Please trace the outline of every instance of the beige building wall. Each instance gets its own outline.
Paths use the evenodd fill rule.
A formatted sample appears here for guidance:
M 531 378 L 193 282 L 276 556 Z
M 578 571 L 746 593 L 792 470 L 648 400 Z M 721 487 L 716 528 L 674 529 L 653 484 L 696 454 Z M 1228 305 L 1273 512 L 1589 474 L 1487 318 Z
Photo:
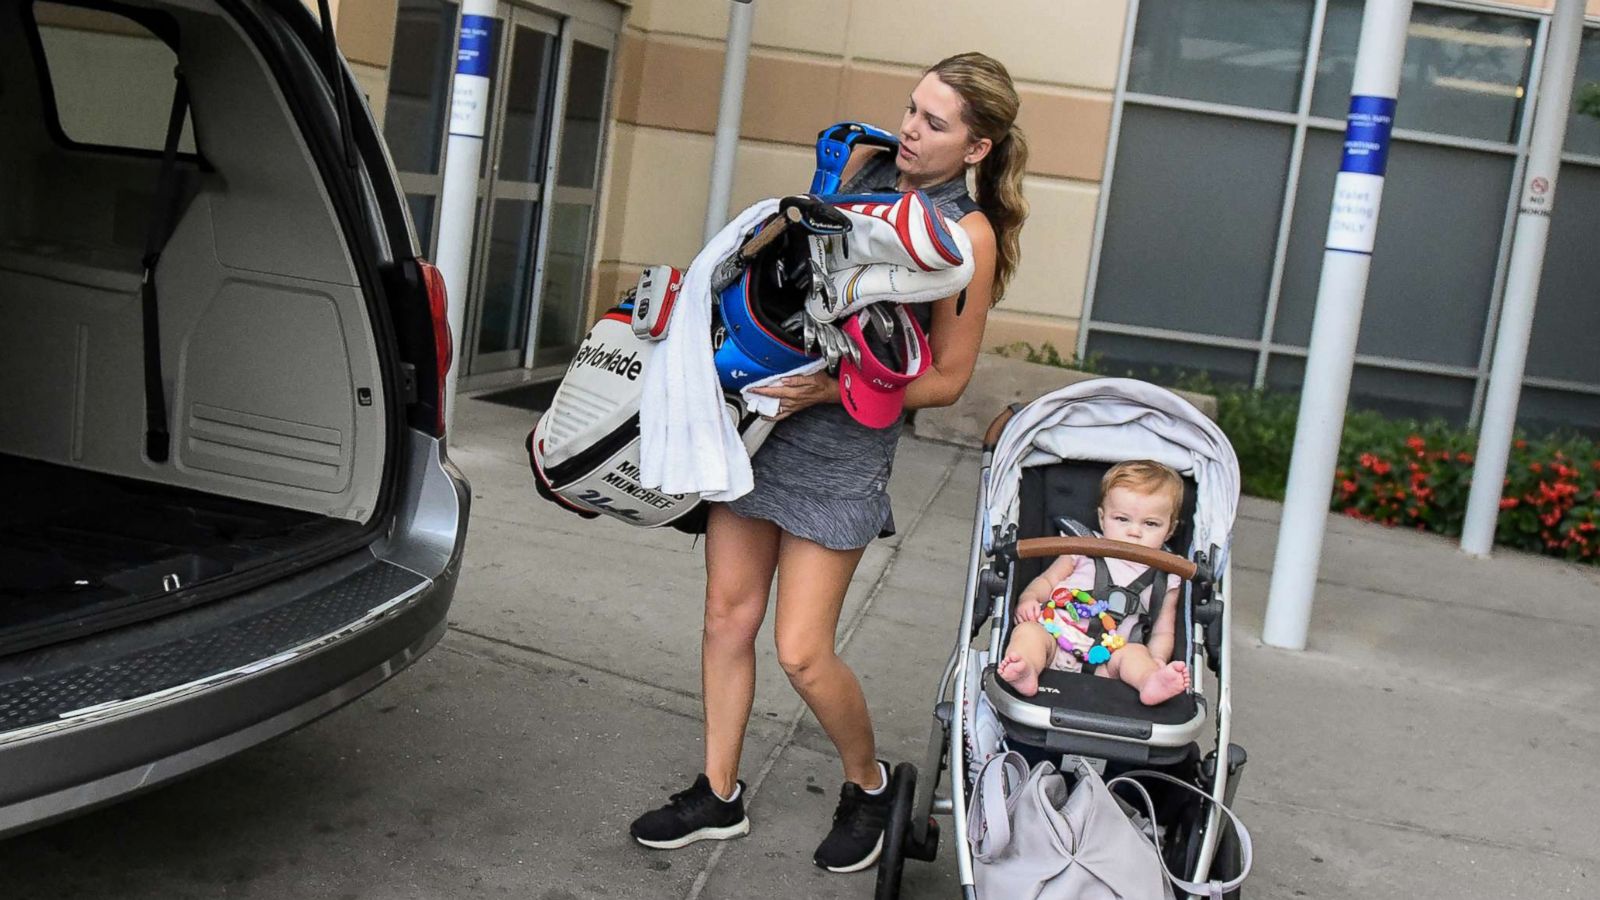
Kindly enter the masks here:
M 990 317 L 986 348 L 1021 341 L 1052 344 L 1064 352 L 1075 345 L 1091 252 L 1127 11 L 1124 0 L 755 0 L 753 38 L 733 191 L 733 211 L 763 197 L 802 190 L 812 174 L 814 134 L 836 120 L 859 119 L 892 129 L 922 68 L 946 55 L 976 48 L 1002 59 L 1017 80 L 1031 153 L 1025 191 L 1033 210 L 1023 234 L 1023 262 L 1006 298 Z M 592 318 L 614 302 L 647 264 L 688 265 L 700 243 L 731 0 L 610 0 L 630 7 L 617 48 L 590 300 Z M 331 0 L 340 42 L 381 123 L 393 45 L 397 0 Z M 1552 0 L 1503 0 L 1498 6 L 1549 10 Z M 1591 23 L 1600 16 L 1600 0 L 1587 0 Z
M 924 67 L 949 54 L 974 49 L 989 53 L 1008 65 L 1023 99 L 1020 122 L 1032 146 L 1025 191 L 1033 212 L 1023 235 L 1023 261 L 1005 299 L 991 317 L 985 344 L 990 347 L 1021 340 L 1069 349 L 1076 341 L 1127 11 L 1123 0 L 1009 0 L 1005 5 L 971 0 L 757 0 L 733 193 L 735 211 L 756 199 L 803 190 L 813 174 L 815 133 L 835 121 L 856 119 L 895 129 L 907 96 Z M 615 78 L 614 125 L 592 300 L 596 314 L 628 287 L 642 267 L 656 262 L 686 266 L 700 245 L 730 3 L 723 0 L 636 0 L 626 21 Z
M 329 8 L 339 45 L 381 128 L 387 98 L 388 72 L 392 60 L 394 35 L 398 10 L 398 0 L 329 0 Z M 318 11 L 317 0 L 302 0 L 315 15 Z

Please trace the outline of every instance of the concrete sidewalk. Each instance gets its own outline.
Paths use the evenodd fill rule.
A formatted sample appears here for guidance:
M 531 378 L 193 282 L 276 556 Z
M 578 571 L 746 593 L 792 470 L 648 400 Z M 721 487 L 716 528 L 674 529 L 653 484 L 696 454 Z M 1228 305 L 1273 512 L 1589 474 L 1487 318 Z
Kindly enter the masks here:
M 532 414 L 480 401 L 461 402 L 452 456 L 474 483 L 468 553 L 446 639 L 414 668 L 339 713 L 179 784 L 80 819 L 0 844 L 0 895 L 9 897 L 246 897 L 429 898 L 483 896 L 623 900 L 871 897 L 874 875 L 831 876 L 812 867 L 809 856 L 828 825 L 841 774 L 830 744 L 784 680 L 768 635 L 758 644 L 760 672 L 745 764 L 754 832 L 742 841 L 659 854 L 632 845 L 624 831 L 632 817 L 688 783 L 700 767 L 699 645 L 702 556 L 691 538 L 573 517 L 536 497 L 521 448 Z M 1279 507 L 1246 499 L 1235 533 L 1235 739 L 1251 753 L 1237 807 L 1258 842 L 1248 897 L 1478 898 L 1596 896 L 1600 884 L 1600 833 L 1589 812 L 1596 791 L 1600 698 L 1592 652 L 1600 619 L 1600 571 L 1512 553 L 1474 562 L 1439 538 L 1331 518 L 1309 651 L 1284 653 L 1258 643 Z M 884 756 L 921 762 L 937 679 L 953 643 L 978 473 L 974 452 L 909 438 L 903 442 L 891 488 L 902 533 L 868 549 L 847 600 L 840 640 L 868 695 Z M 905 897 L 958 897 L 948 845 L 935 864 L 908 863 Z

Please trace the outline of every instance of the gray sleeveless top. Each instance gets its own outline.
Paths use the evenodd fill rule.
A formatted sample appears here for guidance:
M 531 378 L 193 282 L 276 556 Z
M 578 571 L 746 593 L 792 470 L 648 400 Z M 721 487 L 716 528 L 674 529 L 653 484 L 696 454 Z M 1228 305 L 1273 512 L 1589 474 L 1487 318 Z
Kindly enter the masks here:
M 832 549 L 853 549 L 865 546 L 872 538 L 895 533 L 892 511 L 886 489 L 905 416 L 886 428 L 876 430 L 854 421 L 840 404 L 818 404 L 779 422 L 753 459 L 754 490 L 728 504 L 739 515 L 773 522 L 790 533 Z M 844 187 L 842 193 L 894 192 L 898 173 L 892 153 L 878 153 Z M 978 208 L 967 192 L 963 178 L 923 190 L 942 215 L 956 221 Z M 922 303 L 908 307 L 926 329 L 931 321 L 931 304 Z

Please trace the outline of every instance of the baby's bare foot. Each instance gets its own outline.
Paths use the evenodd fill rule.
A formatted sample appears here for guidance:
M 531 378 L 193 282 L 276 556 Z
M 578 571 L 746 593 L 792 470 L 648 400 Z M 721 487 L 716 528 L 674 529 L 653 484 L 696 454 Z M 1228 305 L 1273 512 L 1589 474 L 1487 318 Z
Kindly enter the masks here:
M 1019 654 L 1012 653 L 1006 656 L 997 667 L 997 672 L 1003 679 L 1012 684 L 1017 693 L 1023 696 L 1034 696 L 1038 690 L 1038 675 Z
M 1141 702 L 1146 705 L 1157 705 L 1182 693 L 1190 687 L 1191 679 L 1186 664 L 1180 661 L 1173 661 L 1152 673 L 1146 681 L 1140 692 Z

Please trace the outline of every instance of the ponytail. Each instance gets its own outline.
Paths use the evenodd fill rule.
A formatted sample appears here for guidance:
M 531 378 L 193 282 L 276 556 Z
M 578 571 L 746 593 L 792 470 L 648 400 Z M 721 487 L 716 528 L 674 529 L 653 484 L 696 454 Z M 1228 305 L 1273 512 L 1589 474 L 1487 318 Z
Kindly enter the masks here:
M 988 219 L 996 235 L 997 254 L 991 302 L 997 304 L 1020 263 L 1020 231 L 1030 209 L 1021 189 L 1029 151 L 1022 131 L 1014 124 L 1020 103 L 1013 81 L 1003 64 L 982 53 L 970 52 L 948 57 L 926 70 L 956 91 L 963 100 L 962 118 L 974 136 L 992 141 L 990 152 L 976 165 L 976 201 Z
M 997 253 L 992 295 L 993 303 L 998 303 L 1020 263 L 1020 230 L 1029 213 L 1029 205 L 1021 189 L 1028 156 L 1028 146 L 1022 130 L 1013 124 L 1008 134 L 993 146 L 989 154 L 976 167 L 976 201 L 988 219 L 995 233 Z

